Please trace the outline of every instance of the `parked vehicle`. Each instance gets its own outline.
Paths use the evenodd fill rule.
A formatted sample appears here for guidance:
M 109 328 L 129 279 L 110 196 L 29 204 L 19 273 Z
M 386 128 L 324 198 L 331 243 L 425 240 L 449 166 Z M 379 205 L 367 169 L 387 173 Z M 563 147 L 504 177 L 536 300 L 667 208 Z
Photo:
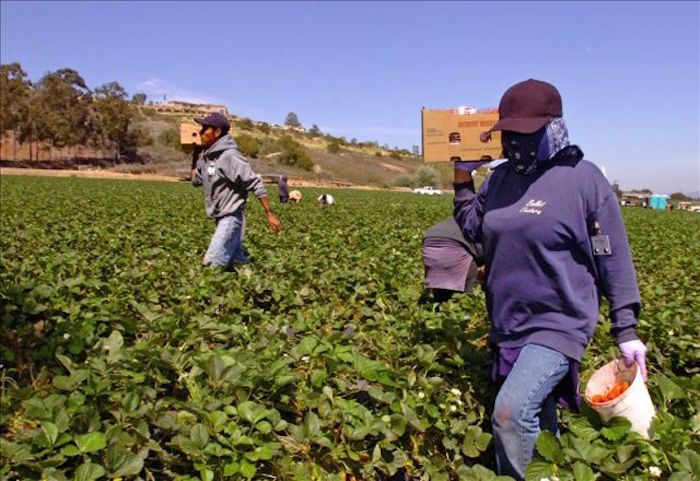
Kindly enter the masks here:
M 444 192 L 441 190 L 431 186 L 425 186 L 421 188 L 417 188 L 413 189 L 413 192 L 416 193 L 426 195 L 444 195 Z

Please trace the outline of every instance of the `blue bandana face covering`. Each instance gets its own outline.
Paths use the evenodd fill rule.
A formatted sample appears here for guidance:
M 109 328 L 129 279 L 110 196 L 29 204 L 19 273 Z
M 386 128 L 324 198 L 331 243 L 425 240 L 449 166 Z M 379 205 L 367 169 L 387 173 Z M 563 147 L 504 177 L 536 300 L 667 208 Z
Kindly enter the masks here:
M 513 170 L 518 174 L 529 175 L 537 171 L 538 167 L 543 166 L 561 150 L 569 145 L 568 132 L 563 118 L 552 118 L 543 128 L 532 134 L 525 134 L 509 131 L 502 131 L 502 142 L 504 154 Z
M 532 134 L 525 134 L 509 131 L 502 131 L 502 142 L 504 153 L 510 165 L 516 173 L 521 174 L 528 175 L 536 170 L 536 160 L 539 147 L 545 131 L 544 128 Z

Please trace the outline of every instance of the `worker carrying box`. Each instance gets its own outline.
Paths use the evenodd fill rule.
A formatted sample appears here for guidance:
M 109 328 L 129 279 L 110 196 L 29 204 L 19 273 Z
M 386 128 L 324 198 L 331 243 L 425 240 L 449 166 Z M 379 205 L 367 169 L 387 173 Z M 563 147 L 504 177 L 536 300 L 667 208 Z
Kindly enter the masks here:
M 460 107 L 449 109 L 422 109 L 422 141 L 424 162 L 431 163 L 458 161 L 473 161 L 494 160 L 502 157 L 500 131 L 494 132 L 489 135 L 484 134 L 499 120 L 498 108 L 480 109 L 469 107 Z

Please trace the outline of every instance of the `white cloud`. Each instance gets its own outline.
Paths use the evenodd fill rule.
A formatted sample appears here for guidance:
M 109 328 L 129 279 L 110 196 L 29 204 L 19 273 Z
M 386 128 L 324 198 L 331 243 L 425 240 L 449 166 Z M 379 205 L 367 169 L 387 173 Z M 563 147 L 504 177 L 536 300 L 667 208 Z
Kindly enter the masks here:
M 214 103 L 221 104 L 226 103 L 221 99 L 203 92 L 194 92 L 181 87 L 161 78 L 153 77 L 145 80 L 137 84 L 137 88 L 148 95 L 149 99 L 156 101 L 162 101 L 164 94 L 168 100 L 178 100 L 196 103 Z

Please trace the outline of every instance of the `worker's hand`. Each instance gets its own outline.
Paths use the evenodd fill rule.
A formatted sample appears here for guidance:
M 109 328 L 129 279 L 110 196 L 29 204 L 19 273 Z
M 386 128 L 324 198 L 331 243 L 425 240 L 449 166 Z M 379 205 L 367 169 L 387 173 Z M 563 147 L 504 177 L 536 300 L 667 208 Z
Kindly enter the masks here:
M 479 161 L 455 161 L 455 170 L 465 171 L 470 173 L 480 167 L 484 165 L 489 164 L 493 160 L 481 160 Z
M 618 345 L 622 356 L 627 367 L 631 367 L 634 362 L 638 364 L 642 377 L 645 382 L 647 381 L 647 376 L 646 359 L 647 349 L 645 345 L 642 341 L 636 339 L 631 341 L 627 341 Z
M 491 161 L 455 161 L 454 170 L 454 184 L 467 183 L 472 181 L 471 172 L 481 166 L 489 163 Z
M 272 211 L 267 211 L 267 220 L 275 234 L 279 235 L 281 228 L 281 224 L 279 220 Z

